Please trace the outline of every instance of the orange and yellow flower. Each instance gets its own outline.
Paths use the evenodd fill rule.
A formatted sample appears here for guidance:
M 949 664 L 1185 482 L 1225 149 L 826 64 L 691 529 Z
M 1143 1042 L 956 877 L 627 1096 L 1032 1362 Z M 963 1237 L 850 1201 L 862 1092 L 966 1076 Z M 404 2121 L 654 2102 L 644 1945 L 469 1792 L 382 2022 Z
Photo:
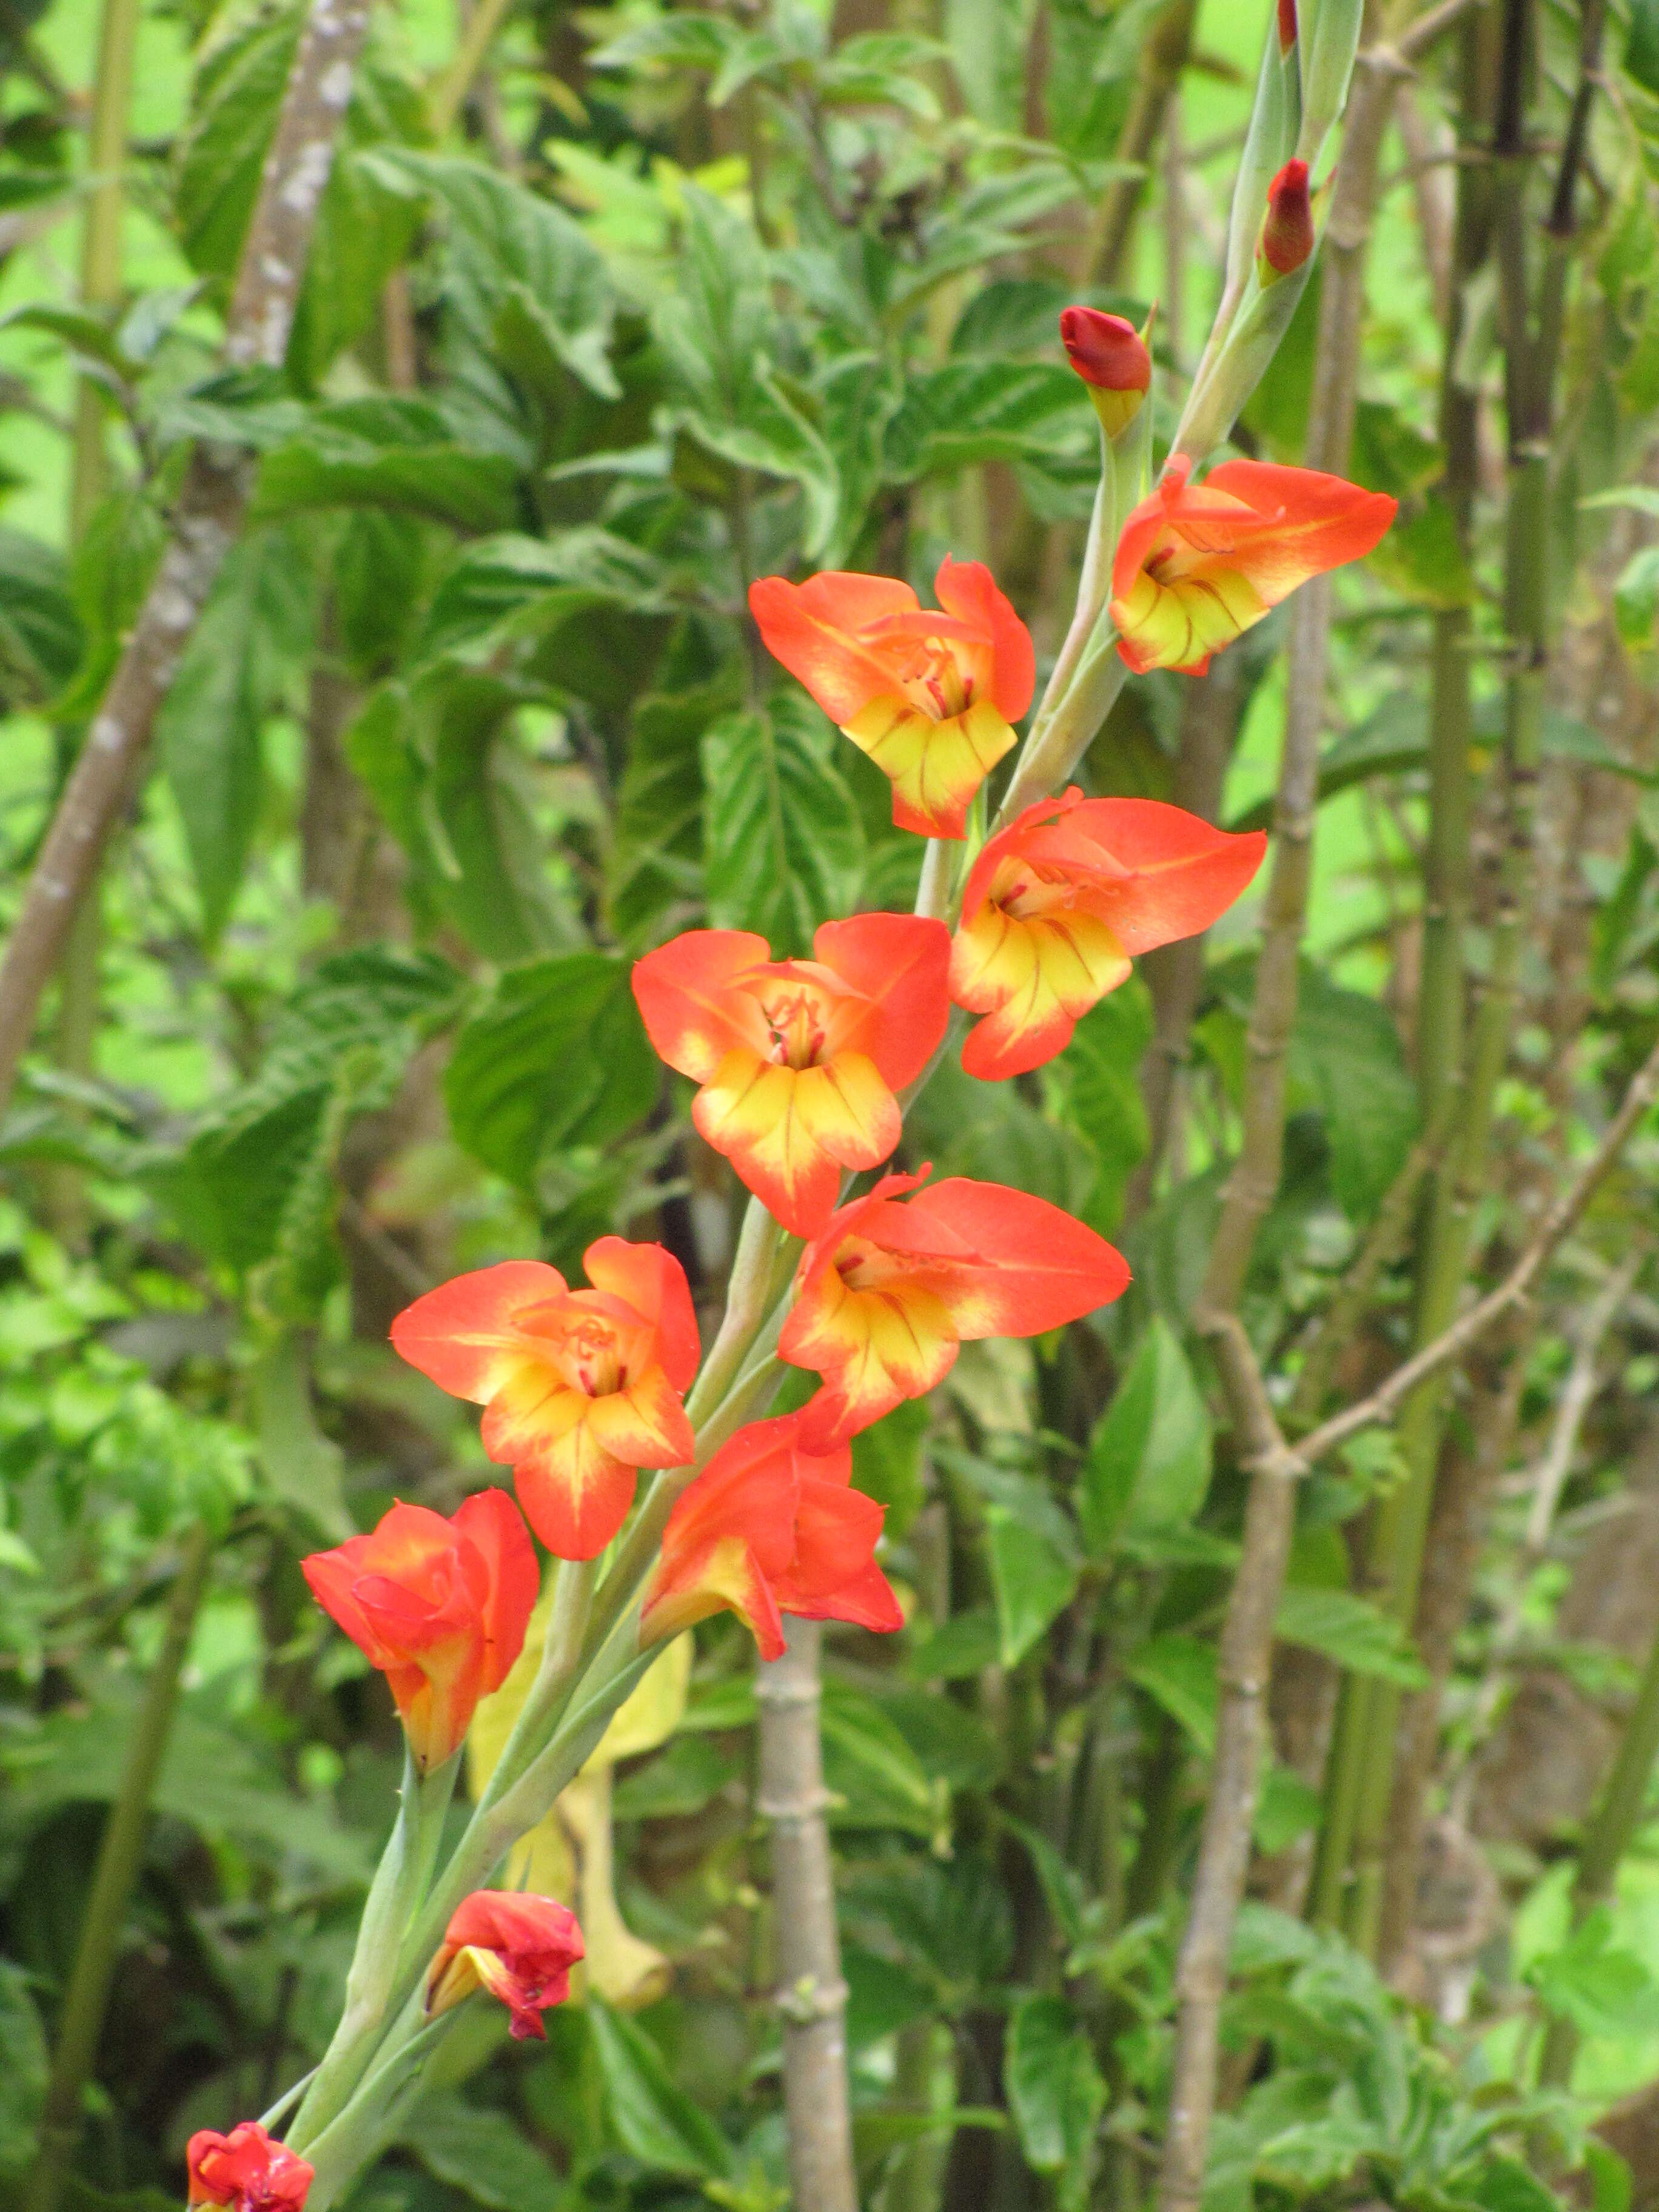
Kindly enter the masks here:
M 1241 894 L 1258 869 L 1267 844 L 1265 833 L 1231 835 L 1174 805 L 1134 799 L 1087 799 L 1073 787 L 1059 798 L 1038 801 L 984 846 L 969 877 L 951 959 L 951 994 L 958 1006 L 983 1016 L 964 1043 L 962 1063 L 968 1073 L 986 1080 L 999 1080 L 1038 1066 L 1065 1048 L 1080 1017 L 1127 976 L 1132 956 L 1206 929 Z
M 903 1625 L 898 1601 L 873 1557 L 885 1510 L 851 1486 L 851 1451 L 846 1443 L 819 1455 L 802 1449 L 800 1414 L 753 1424 L 735 1434 L 677 1501 L 665 1531 L 659 1561 L 646 1595 L 640 1626 L 642 1645 L 664 1639 L 722 1609 L 736 1612 L 756 1637 L 763 1658 L 776 1659 L 785 1649 L 781 1614 L 838 1620 L 884 1632 Z
M 313 2166 L 271 2136 L 258 2121 L 238 2124 L 228 2135 L 210 2130 L 198 2130 L 187 2144 L 188 2203 L 191 2212 L 210 2206 L 230 2208 L 230 2212 L 301 2212 L 315 2175 Z
M 701 1085 L 693 1109 L 693 1123 L 791 1234 L 815 1235 L 832 1212 L 843 1170 L 871 1168 L 889 1158 L 902 1132 L 896 1094 L 923 1070 L 943 1036 L 948 1018 L 949 933 L 939 921 L 875 913 L 823 925 L 816 933 L 812 960 L 773 962 L 764 939 L 740 931 L 688 932 L 635 963 L 632 985 L 653 1046 L 668 1064 Z
M 1244 459 L 1230 460 L 1213 469 L 1201 486 L 1189 483 L 1191 461 L 1175 453 L 1154 493 L 1127 516 L 1115 551 L 1110 611 L 1122 657 L 1135 672 L 1165 667 L 1202 675 L 1212 653 L 1226 647 L 1310 578 L 1369 554 L 1389 526 L 1398 506 L 1394 499 L 1317 471 Z
M 507 1262 L 460 1276 L 418 1299 L 393 1322 L 391 1341 L 402 1357 L 452 1395 L 484 1406 L 481 1438 L 491 1460 L 513 1466 L 517 1494 L 534 1531 L 556 1556 L 582 1559 L 597 1555 L 617 1532 L 634 1498 L 637 1470 L 690 1463 L 695 1439 L 681 1400 L 696 1373 L 701 1346 L 684 1270 L 664 1248 L 607 1237 L 591 1245 L 583 1258 L 590 1289 L 571 1290 L 557 1270 L 539 1261 Z
M 801 1257 L 796 1297 L 778 1342 L 783 1359 L 820 1374 L 823 1386 L 802 1413 L 799 1440 L 804 1449 L 827 1454 L 906 1400 L 922 1395 L 950 1372 L 963 1341 L 994 1337 L 1036 1335 L 1079 1318 L 1121 1296 L 1130 1278 L 1127 1262 L 1105 1240 L 1060 1209 L 1032 1195 L 988 1182 L 954 1177 L 920 1189 L 924 1175 L 886 1176 L 868 1194 L 840 1209 Z
M 988 772 L 1015 742 L 1013 727 L 1031 702 L 1036 666 L 1030 636 L 982 563 L 945 559 L 934 580 L 939 611 L 922 610 L 911 586 L 895 580 L 842 572 L 822 572 L 798 586 L 778 576 L 760 579 L 750 589 L 750 606 L 768 649 L 893 783 L 892 818 L 897 826 L 934 837 L 961 838 L 969 805 Z
M 302 1571 L 317 1601 L 388 1680 L 411 1753 L 423 1772 L 447 1762 L 459 1749 L 480 1697 L 499 1687 L 521 1650 L 540 1581 L 535 1551 L 518 1510 L 504 1492 L 492 1487 L 465 1499 L 452 1520 L 423 1507 L 395 1503 L 373 1532 L 304 1559 Z
M 482 1989 L 509 2008 L 512 2038 L 546 2039 L 542 2013 L 568 1998 L 571 1967 L 586 1955 L 582 1936 L 574 1912 L 556 1899 L 530 1893 L 483 1891 L 468 1895 L 456 1910 L 428 1972 L 425 2006 L 428 2016 L 435 2016 Z

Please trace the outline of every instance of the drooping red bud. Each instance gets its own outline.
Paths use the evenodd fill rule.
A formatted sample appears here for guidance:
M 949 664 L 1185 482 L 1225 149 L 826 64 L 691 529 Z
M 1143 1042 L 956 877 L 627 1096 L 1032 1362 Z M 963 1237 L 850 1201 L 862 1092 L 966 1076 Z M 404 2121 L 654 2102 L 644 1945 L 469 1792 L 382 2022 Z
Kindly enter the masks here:
M 1297 0 L 1278 0 L 1277 15 L 1279 40 L 1282 56 L 1287 55 L 1297 41 L 1298 29 Z
M 1085 384 L 1108 438 L 1116 437 L 1138 412 L 1151 383 L 1152 360 L 1143 337 L 1125 318 L 1089 307 L 1073 305 L 1063 310 L 1060 319 L 1060 335 L 1072 366 Z
M 1278 173 L 1268 187 L 1267 202 L 1258 246 L 1257 270 L 1264 287 L 1301 267 L 1314 250 L 1315 236 L 1306 161 L 1294 158 Z

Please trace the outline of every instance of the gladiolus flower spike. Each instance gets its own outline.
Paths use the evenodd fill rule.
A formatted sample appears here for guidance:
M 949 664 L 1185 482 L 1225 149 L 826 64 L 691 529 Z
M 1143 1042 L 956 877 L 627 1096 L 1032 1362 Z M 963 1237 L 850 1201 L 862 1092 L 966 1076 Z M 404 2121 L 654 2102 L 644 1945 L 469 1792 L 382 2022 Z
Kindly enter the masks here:
M 937 838 L 963 837 L 969 805 L 988 772 L 1016 742 L 1012 725 L 1025 714 L 1035 687 L 1035 659 L 1030 636 L 982 563 L 945 558 L 935 580 L 939 611 L 923 610 L 910 586 L 896 580 L 841 572 L 822 572 L 798 586 L 776 575 L 759 580 L 750 589 L 750 607 L 768 649 L 893 783 L 892 818 L 897 826 Z
M 796 1297 L 779 1339 L 782 1359 L 819 1374 L 823 1386 L 801 1413 L 800 1443 L 807 1451 L 827 1454 L 903 1401 L 926 1394 L 949 1373 L 963 1341 L 1000 1336 L 1034 1336 L 1080 1318 L 1121 1295 L 1130 1278 L 1124 1258 L 1094 1231 L 1043 1200 L 995 1184 L 956 1177 L 922 1188 L 923 1173 L 885 1176 L 868 1194 L 840 1209 L 800 1258 Z
M 1245 459 L 1228 460 L 1212 471 L 1201 486 L 1189 483 L 1191 461 L 1176 453 L 1152 495 L 1132 511 L 1125 522 L 1114 556 L 1111 611 L 1122 658 L 1136 673 L 1163 667 L 1202 675 L 1212 653 L 1231 643 L 1310 578 L 1370 553 L 1397 511 L 1395 500 L 1318 471 Z
M 583 1938 L 574 1912 L 556 1899 L 530 1893 L 486 1891 L 471 1893 L 458 1906 L 428 1972 L 425 2007 L 428 2017 L 440 2014 L 482 1989 L 509 2008 L 511 2036 L 516 2040 L 546 2039 L 542 2013 L 568 1998 L 571 1967 L 585 1955 Z
M 467 1498 L 451 1520 L 424 1507 L 395 1503 L 373 1532 L 304 1559 L 303 1571 L 315 1599 L 387 1679 L 412 1755 L 422 1772 L 441 1765 L 459 1751 L 479 1698 L 500 1686 L 522 1648 L 540 1579 L 534 1548 L 517 1509 L 503 1491 L 492 1487 Z
M 693 1109 L 694 1124 L 790 1233 L 809 1237 L 822 1229 L 834 1208 L 843 1170 L 872 1168 L 890 1157 L 902 1133 L 896 1094 L 922 1072 L 944 1035 L 948 1018 L 949 932 L 939 921 L 871 913 L 819 927 L 811 960 L 773 962 L 764 939 L 737 930 L 689 932 L 641 959 L 632 972 L 635 994 L 652 1044 L 667 1063 L 701 1085 Z
M 1142 336 L 1126 318 L 1085 307 L 1070 306 L 1060 313 L 1060 331 L 1071 366 L 1085 385 L 1108 439 L 1116 438 L 1138 415 L 1151 384 L 1152 360 Z
M 752 1424 L 731 1438 L 677 1501 L 665 1531 L 659 1562 L 646 1595 L 641 1621 L 641 1644 L 664 1639 L 720 1610 L 732 1609 L 750 1626 L 764 1659 L 776 1659 L 785 1649 L 781 1615 L 838 1620 L 884 1632 L 903 1625 L 898 1602 L 873 1556 L 885 1509 L 851 1486 L 851 1447 L 844 1443 L 819 1455 L 801 1448 L 799 1414 Z
M 230 2207 L 230 2212 L 301 2212 L 315 2173 L 313 2165 L 270 2136 L 258 2122 L 243 2122 L 225 2135 L 208 2129 L 192 2134 L 187 2144 L 188 2202 L 192 2212 L 207 2206 Z
M 591 1288 L 572 1291 L 556 1269 L 538 1261 L 507 1262 L 459 1276 L 417 1300 L 392 1322 L 392 1342 L 402 1357 L 452 1395 L 484 1406 L 481 1439 L 491 1460 L 513 1466 L 518 1498 L 533 1529 L 555 1556 L 580 1559 L 596 1556 L 617 1533 L 632 1503 L 638 1470 L 690 1463 L 695 1438 L 681 1401 L 698 1370 L 701 1346 L 684 1270 L 664 1248 L 607 1236 L 588 1248 L 583 1261 Z
M 1038 1067 L 1065 1048 L 1079 1018 L 1127 976 L 1133 956 L 1206 929 L 1239 896 L 1258 870 L 1267 842 L 1264 831 L 1232 836 L 1171 805 L 1133 799 L 1087 799 L 1073 787 L 1060 798 L 1037 802 L 984 846 L 968 879 L 950 967 L 951 997 L 963 1008 L 983 1016 L 963 1045 L 963 1067 L 981 1079 L 997 1080 Z
M 1264 289 L 1301 267 L 1311 255 L 1316 243 L 1307 162 L 1295 158 L 1285 165 L 1270 182 L 1257 252 L 1257 276 Z

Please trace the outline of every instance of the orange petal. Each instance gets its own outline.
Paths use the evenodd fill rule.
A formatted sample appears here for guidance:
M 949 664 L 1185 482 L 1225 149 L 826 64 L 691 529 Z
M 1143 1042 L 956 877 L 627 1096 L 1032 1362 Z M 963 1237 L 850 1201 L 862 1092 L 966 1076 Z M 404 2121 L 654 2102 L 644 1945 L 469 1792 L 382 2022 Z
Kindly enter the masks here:
M 958 1334 L 947 1306 L 930 1288 L 898 1280 L 878 1291 L 850 1291 L 832 1266 L 805 1281 L 780 1337 L 779 1355 L 791 1364 L 817 1371 L 824 1378 L 824 1386 L 801 1414 L 800 1440 L 806 1451 L 825 1453 L 868 1426 L 904 1400 L 923 1395 L 947 1375 L 957 1355 Z
M 981 628 L 991 641 L 994 659 L 991 699 L 1002 717 L 1011 724 L 1020 720 L 1030 707 L 1035 684 L 1035 653 L 1030 635 L 984 564 L 975 561 L 958 563 L 947 556 L 937 573 L 934 587 L 940 608 Z
M 951 963 L 952 997 L 967 1010 L 987 1014 L 965 1042 L 962 1064 L 968 1073 L 985 1081 L 1001 1079 L 1044 1065 L 1068 1043 L 1078 1018 L 1128 975 L 1131 964 L 1110 928 L 1091 913 L 1060 909 L 1033 918 L 1015 917 L 988 902 L 957 933 Z
M 735 1611 L 754 1634 L 763 1659 L 779 1658 L 786 1647 L 778 1607 L 750 1548 L 738 1534 L 722 1536 L 680 1562 L 677 1573 L 665 1573 L 665 1561 L 659 1566 L 641 1609 L 640 1635 L 642 1646 L 665 1639 L 723 1609 Z
M 915 594 L 908 586 L 890 579 L 844 572 L 823 572 L 798 586 L 778 576 L 759 579 L 749 590 L 750 608 L 768 649 L 805 688 L 818 704 L 837 723 L 844 723 L 894 682 L 890 662 L 857 635 L 867 623 L 918 607 Z
M 841 724 L 846 735 L 872 758 L 893 785 L 892 818 L 896 826 L 933 837 L 959 838 L 964 834 L 968 808 L 987 774 L 1016 742 L 1015 733 L 992 699 L 978 700 L 962 714 L 935 722 L 895 692 L 873 699 L 861 712 Z
M 400 1356 L 453 1395 L 483 1403 L 493 1394 L 517 1341 L 516 1316 L 526 1308 L 565 1292 L 565 1279 L 552 1267 L 538 1261 L 510 1261 L 459 1276 L 420 1297 L 397 1316 L 391 1328 L 391 1341 Z
M 522 1649 L 530 1618 L 539 1594 L 540 1572 L 534 1549 L 520 1513 L 504 1491 L 492 1486 L 465 1499 L 453 1517 L 453 1528 L 473 1545 L 486 1563 L 489 1585 L 483 1608 L 485 1643 L 483 1667 L 483 1687 L 487 1692 L 500 1686 Z
M 527 1520 L 550 1553 L 561 1559 L 586 1559 L 598 1556 L 620 1528 L 632 1504 L 637 1483 L 636 1469 L 623 1465 L 596 1443 L 585 1423 L 569 1431 L 556 1450 L 514 1467 L 514 1487 Z
M 584 1268 L 595 1290 L 620 1299 L 659 1332 L 662 1367 L 676 1389 L 684 1391 L 695 1378 L 702 1355 L 699 1334 L 687 1278 L 678 1260 L 658 1243 L 633 1243 L 614 1236 L 598 1239 L 584 1254 Z
M 708 1081 L 727 1052 L 741 1044 L 764 1052 L 769 1038 L 759 1005 L 750 994 L 733 988 L 734 979 L 771 959 L 767 940 L 750 932 L 702 930 L 684 933 L 635 963 L 631 975 L 632 988 L 653 1050 L 671 1066 L 698 1083 Z
M 680 1399 L 661 1368 L 653 1367 L 633 1380 L 626 1389 L 593 1398 L 588 1404 L 587 1429 L 600 1448 L 629 1466 L 651 1468 L 689 1465 L 696 1454 L 695 1435 Z
M 834 1209 L 842 1170 L 871 1167 L 885 1158 L 897 1144 L 902 1124 L 897 1103 L 872 1062 L 859 1052 L 842 1052 L 823 1065 L 795 1071 L 741 1051 L 734 1051 L 694 1102 L 693 1121 L 706 1141 L 731 1159 L 740 1177 L 791 1234 L 816 1236 Z
M 943 1038 L 949 1018 L 950 934 L 942 922 L 913 915 L 872 913 L 821 925 L 814 938 L 815 958 L 848 982 L 868 1001 L 870 1012 L 848 1030 L 847 1042 L 868 1056 L 888 1087 L 896 1093 L 921 1073 Z
M 902 1208 L 915 1231 L 943 1231 L 971 1249 L 975 1258 L 962 1264 L 941 1294 L 955 1334 L 964 1340 L 994 1336 L 1033 1336 L 1079 1319 L 1120 1297 L 1131 1279 L 1127 1264 L 1112 1245 L 1066 1212 L 1027 1193 L 967 1178 L 949 1178 L 925 1188 Z

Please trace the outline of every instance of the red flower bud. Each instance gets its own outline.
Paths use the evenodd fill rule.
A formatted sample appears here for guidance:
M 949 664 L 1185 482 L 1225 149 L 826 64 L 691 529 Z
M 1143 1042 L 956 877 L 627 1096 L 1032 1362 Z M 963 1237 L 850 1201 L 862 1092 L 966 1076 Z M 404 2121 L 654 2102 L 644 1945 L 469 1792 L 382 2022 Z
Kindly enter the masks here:
M 574 1913 L 554 1899 L 530 1893 L 475 1892 L 458 1906 L 428 1971 L 425 2005 L 428 2016 L 441 2013 L 482 1988 L 509 2007 L 513 2038 L 545 2039 L 541 2013 L 568 1997 L 570 1967 L 585 1955 L 583 1939 Z
M 301 2212 L 315 2173 L 312 2165 L 270 2136 L 258 2122 L 246 2122 L 235 2126 L 228 2136 L 207 2129 L 191 2135 L 187 2148 L 190 2208 L 227 2207 L 233 2212 Z
M 1260 281 L 1265 286 L 1303 266 L 1314 250 L 1315 236 L 1306 161 L 1294 158 L 1279 171 L 1268 187 L 1267 202 L 1258 246 L 1257 266 Z
M 1060 335 L 1073 368 L 1090 389 L 1090 395 L 1109 439 L 1116 436 L 1135 416 L 1150 386 L 1152 362 L 1142 337 L 1125 318 L 1085 307 L 1071 306 L 1060 317 Z
M 1297 21 L 1297 0 L 1278 0 L 1277 14 L 1279 38 L 1282 56 L 1287 55 L 1297 42 L 1298 27 Z

